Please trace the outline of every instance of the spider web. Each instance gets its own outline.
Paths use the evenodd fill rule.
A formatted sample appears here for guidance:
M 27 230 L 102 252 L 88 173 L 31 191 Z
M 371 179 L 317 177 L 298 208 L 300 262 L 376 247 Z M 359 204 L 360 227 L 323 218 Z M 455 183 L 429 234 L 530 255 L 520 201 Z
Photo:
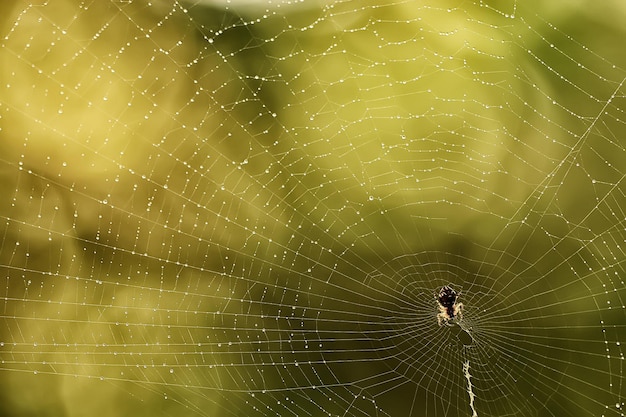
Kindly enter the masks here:
M 626 388 L 623 343 L 626 339 L 625 232 L 626 183 L 624 7 L 620 2 L 362 1 L 312 2 L 16 0 L 0 4 L 1 267 L 0 376 L 3 415 L 380 416 L 623 416 Z M 438 326 L 436 293 L 446 284 L 459 291 L 464 314 L 445 326 Z

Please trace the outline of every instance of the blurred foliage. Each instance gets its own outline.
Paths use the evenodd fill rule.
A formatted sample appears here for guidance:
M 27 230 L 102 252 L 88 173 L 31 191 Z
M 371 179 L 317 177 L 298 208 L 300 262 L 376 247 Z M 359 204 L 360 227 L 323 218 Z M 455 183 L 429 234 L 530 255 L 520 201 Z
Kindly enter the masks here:
M 608 326 L 625 322 L 623 310 L 605 310 L 598 300 L 624 306 L 624 285 L 610 274 L 622 273 L 625 146 L 622 85 L 626 60 L 620 44 L 626 10 L 619 2 L 509 2 L 507 10 L 498 2 L 346 2 L 284 6 L 217 6 L 161 1 L 14 1 L 0 4 L 0 170 L 2 234 L 0 261 L 5 284 L 0 353 L 3 414 L 16 416 L 149 415 L 249 415 L 249 411 L 322 415 L 377 415 L 372 397 L 390 415 L 407 415 L 407 398 L 415 401 L 414 415 L 467 415 L 467 391 L 460 365 L 470 336 L 478 346 L 471 369 L 475 381 L 501 382 L 494 391 L 476 382 L 486 415 L 527 415 L 545 407 L 550 415 L 572 415 L 616 402 L 605 378 L 625 379 L 618 364 L 606 356 L 599 320 Z M 437 331 L 433 290 L 450 282 L 462 288 L 468 326 L 456 334 Z M 602 296 L 608 282 L 617 291 Z

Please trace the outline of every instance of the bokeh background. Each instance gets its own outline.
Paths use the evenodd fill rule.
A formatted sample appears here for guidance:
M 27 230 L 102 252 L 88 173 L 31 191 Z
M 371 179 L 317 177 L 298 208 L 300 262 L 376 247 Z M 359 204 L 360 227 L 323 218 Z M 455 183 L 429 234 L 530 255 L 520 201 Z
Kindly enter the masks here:
M 0 378 L 3 416 L 231 416 L 538 416 L 623 415 L 625 390 L 626 290 L 624 283 L 626 196 L 624 6 L 620 1 L 408 1 L 276 2 L 13 0 L 0 4 L 0 280 Z M 435 292 L 448 283 L 460 292 L 464 318 L 450 327 L 438 327 Z

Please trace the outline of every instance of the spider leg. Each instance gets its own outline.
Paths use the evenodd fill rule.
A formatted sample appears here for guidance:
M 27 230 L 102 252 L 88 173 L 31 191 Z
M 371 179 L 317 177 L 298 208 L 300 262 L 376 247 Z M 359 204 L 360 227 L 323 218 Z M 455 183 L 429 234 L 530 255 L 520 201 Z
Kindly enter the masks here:
M 449 326 L 448 321 L 449 323 L 449 318 L 446 313 L 442 311 L 443 312 L 438 313 L 437 315 L 438 325 L 441 326 L 445 324 L 445 325 Z
M 455 316 L 459 317 L 458 318 L 458 321 L 462 320 L 463 316 L 463 312 L 464 306 L 462 303 L 460 303 L 456 306 L 455 311 Z

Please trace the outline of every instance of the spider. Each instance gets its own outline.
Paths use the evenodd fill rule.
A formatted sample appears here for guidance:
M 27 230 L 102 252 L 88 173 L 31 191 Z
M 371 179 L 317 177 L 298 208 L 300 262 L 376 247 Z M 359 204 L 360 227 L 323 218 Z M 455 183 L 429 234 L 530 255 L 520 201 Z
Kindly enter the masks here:
M 462 316 L 463 304 L 456 302 L 461 293 L 458 293 L 449 286 L 445 286 L 440 289 L 439 294 L 435 294 L 435 297 L 439 305 L 439 312 L 437 316 L 439 327 L 443 324 L 450 326 L 449 321 L 454 320 L 458 321 L 462 320 Z

